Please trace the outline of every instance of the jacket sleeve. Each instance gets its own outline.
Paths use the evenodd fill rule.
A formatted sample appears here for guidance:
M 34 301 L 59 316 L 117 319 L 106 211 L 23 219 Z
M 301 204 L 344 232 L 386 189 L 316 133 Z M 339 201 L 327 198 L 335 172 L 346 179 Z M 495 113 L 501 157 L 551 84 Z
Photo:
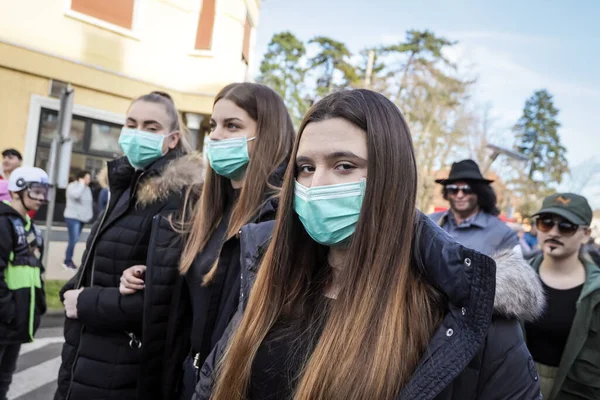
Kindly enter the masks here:
M 0 232 L 6 232 L 10 234 L 3 234 L 0 243 L 0 321 L 10 323 L 15 313 L 15 307 L 12 294 L 5 280 L 5 272 L 8 267 L 11 252 L 12 252 L 14 241 L 13 235 L 11 234 L 13 230 L 11 222 L 5 217 L 0 218 Z
M 80 200 L 84 193 L 86 189 L 86 185 L 82 184 L 78 181 L 75 181 L 70 184 L 67 187 L 66 195 L 69 199 L 77 201 Z
M 513 249 L 517 247 L 520 249 L 520 245 L 519 240 L 517 235 L 514 231 L 510 230 L 508 230 L 505 234 L 500 243 L 498 247 L 499 252 L 500 250 Z
M 145 290 L 141 290 L 129 295 L 121 295 L 118 287 L 110 287 L 106 288 L 98 287 L 90 287 L 84 289 L 79 296 L 77 304 L 78 319 L 85 325 L 93 328 L 117 331 L 138 331 L 141 327 L 144 316 L 144 302 Z M 168 206 L 157 215 L 162 217 L 168 215 L 171 211 Z M 158 226 L 154 227 L 154 221 L 152 229 L 158 229 L 158 235 L 168 236 L 165 231 Z M 148 255 L 153 252 L 158 245 L 155 243 L 150 243 Z M 156 267 L 150 265 L 148 257 L 145 262 L 149 269 Z M 176 263 L 179 258 L 175 257 L 172 262 Z
M 217 368 L 226 350 L 228 345 L 241 321 L 243 315 L 243 311 L 241 305 L 240 306 L 223 334 L 222 338 L 219 340 L 201 368 L 199 374 L 199 379 L 192 400 L 210 400 L 214 386 L 217 377 L 215 376 Z
M 118 287 L 111 287 L 107 288 L 97 287 L 87 287 L 81 292 L 78 298 L 77 305 L 78 319 L 85 325 L 92 328 L 116 331 L 133 331 L 138 330 L 141 325 L 144 299 L 144 291 L 139 291 L 134 294 L 124 296 L 120 294 Z
M 495 400 L 510 400 L 514 399 L 527 400 L 541 400 L 539 377 L 536 370 L 534 362 L 525 344 L 520 326 L 516 320 L 507 320 L 497 318 L 490 329 L 483 357 L 478 388 L 478 399 Z

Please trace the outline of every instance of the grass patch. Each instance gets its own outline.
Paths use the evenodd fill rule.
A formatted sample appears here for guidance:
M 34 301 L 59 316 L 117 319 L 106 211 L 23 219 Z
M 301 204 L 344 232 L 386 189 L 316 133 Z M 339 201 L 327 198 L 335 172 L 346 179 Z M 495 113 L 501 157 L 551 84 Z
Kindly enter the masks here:
M 67 281 L 61 280 L 45 280 L 45 289 L 47 306 L 48 310 L 62 310 L 64 307 L 60 300 L 59 295 L 59 291 L 64 285 Z

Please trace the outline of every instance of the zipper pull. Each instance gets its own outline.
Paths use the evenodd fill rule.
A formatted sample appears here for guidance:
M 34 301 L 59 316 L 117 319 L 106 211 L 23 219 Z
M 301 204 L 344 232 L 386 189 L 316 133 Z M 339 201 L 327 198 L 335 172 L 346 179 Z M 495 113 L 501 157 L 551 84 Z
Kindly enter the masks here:
M 128 335 L 131 339 L 129 343 L 129 346 L 133 349 L 137 349 L 141 348 L 142 344 L 140 340 L 138 339 L 134 333 L 128 333 Z
M 194 368 L 198 370 L 200 367 L 199 362 L 200 364 L 200 353 L 196 353 L 196 355 L 194 357 L 193 364 Z

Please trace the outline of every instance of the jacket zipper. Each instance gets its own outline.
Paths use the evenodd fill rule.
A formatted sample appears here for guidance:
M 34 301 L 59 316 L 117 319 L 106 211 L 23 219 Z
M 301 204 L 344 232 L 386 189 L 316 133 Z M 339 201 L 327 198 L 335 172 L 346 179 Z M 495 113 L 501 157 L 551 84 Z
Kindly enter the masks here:
M 74 374 L 76 365 L 79 355 L 81 341 L 84 331 L 84 326 L 82 325 L 80 333 L 80 338 L 71 370 L 71 377 L 67 394 L 65 399 L 69 400 L 71 392 L 73 382 L 74 378 Z M 110 203 L 111 202 L 107 202 L 102 218 L 95 235 L 90 246 L 90 250 L 87 255 L 83 266 L 87 265 L 87 264 L 92 253 L 97 239 L 105 220 Z M 83 270 L 78 281 L 76 288 L 79 289 L 81 286 L 83 278 L 85 271 Z M 95 258 L 92 267 L 92 274 L 90 283 L 90 287 L 93 283 L 93 274 L 95 267 Z M 110 188 L 110 179 L 107 173 L 107 179 Z M 110 191 L 109 194 L 110 197 Z
M 153 218 L 151 232 L 151 236 L 149 240 L 149 250 L 154 248 L 153 244 L 156 240 L 156 237 L 158 233 L 158 224 L 160 216 L 156 214 Z M 130 332 L 124 331 L 131 339 L 129 343 L 130 348 L 135 349 L 140 349 L 142 346 L 142 341 L 136 336 L 134 332 Z M 147 271 L 145 280 L 148 281 L 149 274 Z M 147 259 L 146 262 L 148 265 L 150 260 Z M 145 294 L 144 301 L 148 298 Z M 152 254 L 152 250 L 150 250 L 150 254 Z M 143 318 L 142 320 L 142 327 L 143 325 Z M 148 286 L 146 284 L 146 289 Z

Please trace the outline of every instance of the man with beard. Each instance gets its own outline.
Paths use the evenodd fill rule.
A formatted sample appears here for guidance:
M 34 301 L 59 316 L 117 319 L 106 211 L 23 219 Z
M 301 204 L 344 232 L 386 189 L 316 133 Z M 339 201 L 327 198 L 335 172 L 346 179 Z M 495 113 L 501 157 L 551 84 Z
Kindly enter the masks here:
M 592 262 L 582 247 L 589 239 L 591 232 L 592 211 L 585 197 L 570 193 L 559 193 L 546 198 L 540 211 L 535 214 L 539 241 L 543 253 L 530 260 L 531 265 L 538 273 L 547 296 L 547 306 L 541 317 L 534 322 L 525 324 L 527 344 L 540 376 L 540 384 L 544 399 L 556 400 L 565 399 L 600 399 L 600 293 L 600 268 Z
M 443 191 L 444 199 L 449 201 L 451 209 L 445 212 L 435 213 L 429 216 L 456 240 L 464 246 L 475 250 L 490 256 L 503 249 L 520 249 L 519 240 L 515 232 L 498 219 L 499 211 L 496 205 L 496 196 L 490 184 L 494 181 L 483 178 L 478 166 L 473 160 L 467 159 L 453 164 L 448 178 L 435 181 L 444 186 Z

